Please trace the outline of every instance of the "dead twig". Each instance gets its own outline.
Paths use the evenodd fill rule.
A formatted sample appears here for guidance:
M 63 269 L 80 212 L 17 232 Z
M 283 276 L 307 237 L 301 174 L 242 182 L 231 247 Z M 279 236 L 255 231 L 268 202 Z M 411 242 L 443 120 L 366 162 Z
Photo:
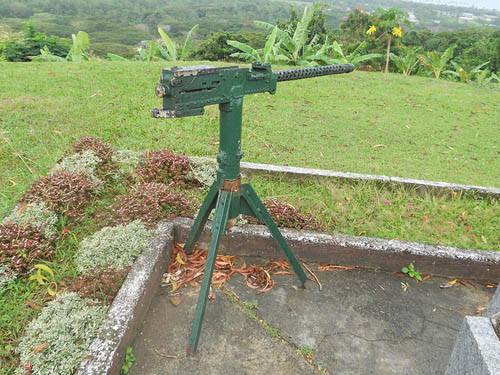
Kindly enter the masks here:
M 154 349 L 155 353 L 160 356 L 165 358 L 176 359 L 182 359 L 187 357 L 187 355 L 170 355 L 162 353 L 157 349 Z
M 305 263 L 302 263 L 302 264 L 304 267 L 311 275 L 317 283 L 319 287 L 319 291 L 322 291 L 322 285 L 317 277 L 312 270 L 307 267 Z

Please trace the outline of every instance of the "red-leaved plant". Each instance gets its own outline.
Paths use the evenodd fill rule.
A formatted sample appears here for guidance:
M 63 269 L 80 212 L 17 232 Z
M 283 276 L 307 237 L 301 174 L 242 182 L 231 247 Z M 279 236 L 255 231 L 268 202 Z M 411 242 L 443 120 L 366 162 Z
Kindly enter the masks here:
M 146 226 L 153 228 L 161 219 L 172 218 L 178 216 L 192 216 L 193 208 L 193 204 L 182 194 L 170 190 L 166 184 L 153 182 L 149 183 L 141 183 L 132 188 L 128 194 L 116 197 L 114 203 L 108 211 L 101 216 L 106 225 L 115 224 L 125 224 L 137 219 L 142 220 Z
M 12 270 L 19 274 L 24 274 L 29 272 L 33 266 L 43 260 L 50 260 L 54 252 L 55 237 L 45 237 L 42 228 L 38 228 L 28 224 L 21 224 L 8 222 L 0 225 L 0 263 L 5 264 Z
M 276 199 L 271 199 L 263 202 L 271 216 L 278 226 L 298 229 L 315 230 L 322 230 L 323 228 L 322 224 L 315 219 L 311 214 L 305 214 L 294 208 L 291 204 L 283 203 Z M 256 218 L 246 216 L 245 218 L 251 223 L 258 223 L 263 224 L 263 222 L 259 222 Z
M 84 137 L 72 143 L 72 149 L 74 153 L 79 153 L 84 151 L 89 150 L 93 151 L 103 162 L 110 162 L 112 158 L 116 151 L 107 143 L 98 138 L 88 137 Z
M 192 175 L 189 164 L 189 157 L 182 155 L 178 155 L 169 150 L 163 149 L 165 150 L 154 150 L 144 153 L 142 160 L 139 163 L 135 172 L 144 182 L 152 182 L 163 183 L 169 185 L 174 185 L 184 187 L 191 187 L 200 186 L 200 184 Z
M 80 275 L 66 287 L 64 289 L 70 292 L 76 292 L 81 298 L 89 298 L 93 300 L 97 300 L 106 305 L 110 305 L 113 300 L 130 269 L 130 267 L 124 268 L 126 269 L 117 270 L 113 268 L 101 269 L 97 269 L 85 274 Z
M 79 219 L 84 215 L 83 209 L 90 204 L 94 196 L 97 185 L 87 173 L 71 173 L 64 171 L 59 172 L 43 177 L 37 182 L 33 184 L 29 190 L 25 193 L 21 199 L 22 202 L 31 202 L 44 201 L 51 210 L 58 214 L 67 216 L 68 218 Z

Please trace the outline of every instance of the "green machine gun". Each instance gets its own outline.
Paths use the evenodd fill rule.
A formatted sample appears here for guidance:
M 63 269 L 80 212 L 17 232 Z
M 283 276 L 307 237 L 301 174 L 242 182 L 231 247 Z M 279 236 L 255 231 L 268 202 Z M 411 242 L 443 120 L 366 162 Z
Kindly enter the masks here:
M 269 63 L 253 63 L 251 69 L 236 66 L 216 67 L 205 65 L 163 69 L 160 81 L 156 88 L 156 94 L 163 99 L 163 109 L 152 109 L 152 118 L 174 118 L 204 114 L 204 106 L 218 104 L 220 112 L 220 135 L 217 178 L 205 198 L 184 246 L 184 250 L 189 253 L 199 238 L 211 212 L 215 207 L 215 214 L 211 229 L 211 239 L 201 288 L 187 350 L 190 354 L 196 352 L 220 238 L 226 231 L 228 221 L 235 218 L 240 214 L 252 216 L 264 222 L 288 260 L 303 287 L 307 278 L 297 259 L 293 254 L 267 210 L 249 183 L 241 184 L 240 161 L 243 155 L 241 150 L 242 108 L 244 95 L 267 92 L 275 94 L 277 82 L 352 72 L 355 67 L 351 64 L 344 64 L 273 71 Z

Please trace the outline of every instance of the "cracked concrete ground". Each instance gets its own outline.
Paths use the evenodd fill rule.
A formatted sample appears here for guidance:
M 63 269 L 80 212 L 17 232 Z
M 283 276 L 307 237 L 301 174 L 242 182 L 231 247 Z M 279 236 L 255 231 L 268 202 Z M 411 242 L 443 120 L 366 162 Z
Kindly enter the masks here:
M 136 361 L 130 371 L 130 375 L 190 374 L 443 374 L 464 315 L 473 315 L 478 307 L 486 308 L 494 291 L 477 284 L 465 286 L 458 283 L 451 288 L 441 289 L 440 284 L 450 281 L 442 278 L 432 278 L 417 284 L 414 280 L 384 272 L 360 270 L 317 272 L 315 265 L 310 265 L 322 284 L 322 292 L 313 281 L 308 281 L 305 290 L 297 289 L 298 282 L 294 275 L 275 275 L 276 287 L 267 293 L 259 294 L 245 286 L 244 279 L 236 274 L 226 285 L 227 293 L 215 289 L 216 300 L 208 303 L 197 354 L 192 357 L 184 357 L 198 293 L 197 288 L 183 287 L 178 307 L 171 303 L 171 296 L 166 288 L 160 288 L 140 329 L 133 345 Z M 256 301 L 257 310 L 247 311 L 241 307 L 244 301 Z M 262 259 L 247 259 L 247 264 L 260 264 Z M 238 296 L 240 303 L 234 303 L 233 294 Z M 405 291 L 401 283 L 409 283 Z M 276 338 L 275 331 L 282 337 Z

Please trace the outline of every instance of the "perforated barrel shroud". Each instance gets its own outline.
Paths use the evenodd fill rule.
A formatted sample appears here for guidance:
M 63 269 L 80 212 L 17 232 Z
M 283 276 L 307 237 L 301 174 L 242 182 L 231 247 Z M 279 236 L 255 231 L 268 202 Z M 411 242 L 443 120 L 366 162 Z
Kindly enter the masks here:
M 334 65 L 323 66 L 304 68 L 299 68 L 277 71 L 272 72 L 277 75 L 278 79 L 277 78 L 278 82 L 282 81 L 286 81 L 302 79 L 326 75 L 339 74 L 352 72 L 354 70 L 354 66 L 351 64 L 340 64 Z

